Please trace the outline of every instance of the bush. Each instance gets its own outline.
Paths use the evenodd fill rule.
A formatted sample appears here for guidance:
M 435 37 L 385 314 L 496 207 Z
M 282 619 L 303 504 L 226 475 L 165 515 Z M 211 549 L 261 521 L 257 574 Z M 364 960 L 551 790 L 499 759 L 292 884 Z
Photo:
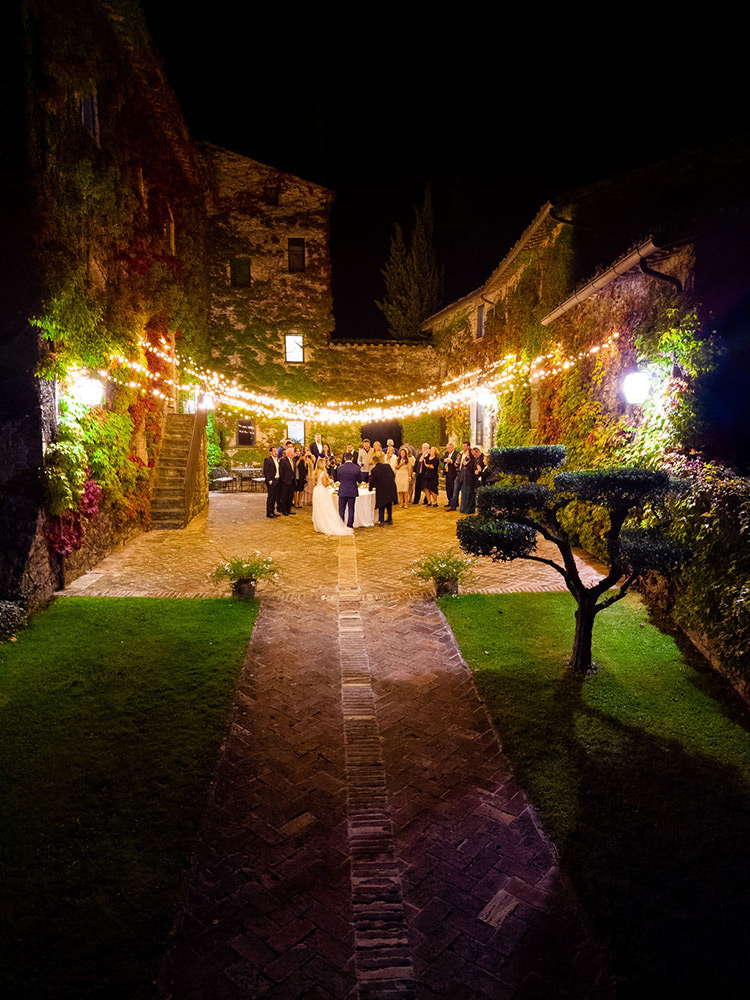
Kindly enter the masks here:
M 27 620 L 27 614 L 24 608 L 20 604 L 9 601 L 0 601 L 0 640 L 8 638 L 25 625 Z

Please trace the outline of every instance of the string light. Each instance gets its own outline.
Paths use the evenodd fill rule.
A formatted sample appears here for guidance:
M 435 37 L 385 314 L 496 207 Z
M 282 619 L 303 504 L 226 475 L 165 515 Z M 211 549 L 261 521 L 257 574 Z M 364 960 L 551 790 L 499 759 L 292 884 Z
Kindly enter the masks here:
M 440 412 L 481 399 L 485 401 L 513 391 L 524 385 L 535 384 L 570 370 L 586 358 L 594 356 L 617 341 L 620 335 L 616 331 L 602 342 L 563 358 L 560 342 L 553 350 L 528 362 L 509 354 L 482 367 L 445 380 L 440 386 L 429 386 L 411 393 L 395 394 L 358 400 L 329 401 L 325 403 L 298 402 L 246 389 L 235 380 L 231 381 L 217 372 L 200 367 L 193 359 L 177 354 L 163 338 L 158 345 L 145 340 L 139 341 L 143 350 L 166 362 L 175 370 L 180 370 L 196 381 L 184 382 L 149 369 L 147 365 L 115 353 L 110 358 L 116 367 L 128 369 L 150 382 L 146 389 L 131 378 L 127 380 L 110 371 L 98 372 L 102 377 L 116 384 L 129 387 L 162 400 L 170 399 L 176 391 L 194 394 L 200 391 L 212 398 L 216 407 L 246 417 L 261 415 L 274 419 L 303 420 L 326 425 L 349 423 L 366 423 L 420 416 L 432 412 Z

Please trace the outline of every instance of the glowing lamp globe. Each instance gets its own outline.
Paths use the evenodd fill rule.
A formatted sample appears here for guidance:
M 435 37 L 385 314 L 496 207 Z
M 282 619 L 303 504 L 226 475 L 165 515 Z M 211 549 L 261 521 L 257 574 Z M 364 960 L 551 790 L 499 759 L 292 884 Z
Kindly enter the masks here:
M 215 402 L 214 397 L 211 393 L 207 393 L 203 395 L 202 400 L 200 404 L 200 408 L 207 410 L 213 410 L 215 407 Z
M 76 378 L 71 387 L 71 394 L 76 401 L 87 406 L 96 406 L 101 405 L 104 397 L 104 386 L 102 382 L 96 379 L 82 376 Z
M 644 403 L 648 396 L 650 391 L 650 375 L 646 372 L 639 371 L 637 372 L 632 372 L 625 377 L 622 387 L 625 398 L 629 404 L 638 405 Z

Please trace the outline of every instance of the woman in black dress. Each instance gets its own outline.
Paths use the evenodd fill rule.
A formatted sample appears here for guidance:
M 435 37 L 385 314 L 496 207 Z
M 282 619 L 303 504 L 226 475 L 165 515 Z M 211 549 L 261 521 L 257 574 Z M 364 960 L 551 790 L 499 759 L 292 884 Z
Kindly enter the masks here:
M 369 490 L 375 489 L 375 505 L 379 513 L 379 524 L 392 524 L 392 505 L 398 501 L 394 472 L 389 463 L 384 463 L 380 455 L 374 455 L 369 478 Z
M 436 447 L 431 447 L 428 455 L 422 460 L 422 488 L 427 498 L 428 505 L 434 507 L 438 507 L 437 496 L 438 498 L 438 477 L 439 459 Z

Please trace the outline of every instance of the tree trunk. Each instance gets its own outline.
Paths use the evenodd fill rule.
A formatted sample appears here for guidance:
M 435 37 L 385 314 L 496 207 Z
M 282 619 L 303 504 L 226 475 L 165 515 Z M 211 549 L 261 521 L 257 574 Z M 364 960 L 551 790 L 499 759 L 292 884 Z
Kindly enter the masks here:
M 581 674 L 589 674 L 594 672 L 592 661 L 592 634 L 596 611 L 596 601 L 584 598 L 578 604 L 575 616 L 576 626 L 573 650 L 570 663 L 576 673 Z

